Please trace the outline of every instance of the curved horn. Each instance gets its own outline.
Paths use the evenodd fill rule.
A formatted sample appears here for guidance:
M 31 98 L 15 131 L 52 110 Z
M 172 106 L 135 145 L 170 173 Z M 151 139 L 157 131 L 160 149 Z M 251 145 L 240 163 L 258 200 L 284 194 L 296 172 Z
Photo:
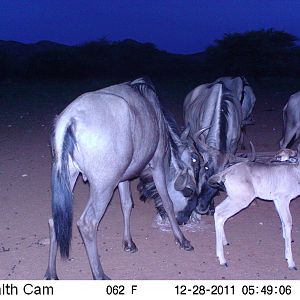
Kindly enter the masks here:
M 187 138 L 190 132 L 190 125 L 188 124 L 184 131 L 182 133 L 180 137 L 181 142 L 182 141 L 187 140 Z
M 251 152 L 250 162 L 251 160 L 252 162 L 256 160 L 256 152 L 253 144 L 250 140 Z
M 196 142 L 199 138 L 200 139 L 201 134 L 210 128 L 212 127 L 210 126 L 206 126 L 208 127 L 205 127 L 196 132 L 193 136 L 193 137 Z
M 247 157 L 242 157 L 231 154 L 229 156 L 229 162 L 232 163 L 244 162 L 249 161 L 253 161 L 251 162 L 255 161 L 256 157 L 256 152 L 253 144 L 250 140 L 251 151 L 251 155 L 249 158 L 247 154 Z
M 205 127 L 196 132 L 193 136 L 193 140 L 195 141 L 197 148 L 199 147 L 198 151 L 199 150 L 201 152 L 208 152 L 210 147 L 203 141 L 200 138 L 201 134 L 210 128 L 212 126 L 207 126 L 209 127 Z

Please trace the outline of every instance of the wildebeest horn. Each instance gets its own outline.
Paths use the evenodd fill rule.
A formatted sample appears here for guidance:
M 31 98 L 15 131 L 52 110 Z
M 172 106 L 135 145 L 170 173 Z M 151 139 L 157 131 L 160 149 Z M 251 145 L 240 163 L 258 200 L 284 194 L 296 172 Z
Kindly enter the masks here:
M 197 148 L 199 147 L 200 149 L 197 149 L 201 152 L 207 152 L 209 151 L 209 147 L 206 143 L 202 141 L 200 137 L 202 133 L 209 129 L 212 126 L 208 126 L 208 127 L 203 128 L 196 132 L 193 136 L 193 140 L 195 141 Z
M 256 160 L 256 153 L 255 148 L 252 142 L 250 141 L 251 150 L 251 154 L 250 161 L 252 161 L 252 162 Z
M 188 124 L 184 131 L 182 133 L 180 138 L 182 141 L 186 140 L 189 134 L 190 130 L 190 125 Z
M 246 156 L 248 157 L 244 157 L 236 156 L 231 154 L 229 157 L 229 162 L 231 163 L 235 163 L 249 161 L 255 161 L 256 157 L 256 152 L 253 144 L 250 140 L 251 151 L 251 155 L 250 157 Z

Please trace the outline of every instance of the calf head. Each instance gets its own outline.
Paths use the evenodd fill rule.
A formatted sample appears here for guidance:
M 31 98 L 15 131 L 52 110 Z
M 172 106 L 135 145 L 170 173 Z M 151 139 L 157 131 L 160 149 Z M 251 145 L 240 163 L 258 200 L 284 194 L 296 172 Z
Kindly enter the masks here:
M 272 163 L 280 162 L 297 163 L 298 161 L 298 154 L 297 150 L 287 149 L 282 149 L 278 151 L 270 161 Z

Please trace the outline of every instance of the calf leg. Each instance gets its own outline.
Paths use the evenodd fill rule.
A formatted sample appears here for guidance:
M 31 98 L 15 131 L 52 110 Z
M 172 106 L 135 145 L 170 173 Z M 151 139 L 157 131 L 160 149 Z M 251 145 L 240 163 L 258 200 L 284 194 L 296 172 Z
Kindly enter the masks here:
M 126 182 L 120 182 L 118 186 L 119 190 L 120 197 L 122 209 L 124 220 L 124 226 L 123 243 L 124 251 L 133 253 L 138 250 L 134 242 L 133 242 L 130 230 L 130 216 L 133 205 L 132 195 L 131 194 L 130 185 L 129 181 L 124 181 Z
M 191 245 L 189 241 L 186 239 L 182 233 L 176 220 L 174 211 L 173 204 L 168 193 L 167 188 L 165 172 L 164 167 L 163 167 L 161 162 L 160 162 L 156 164 L 156 165 L 152 170 L 153 179 L 158 192 L 161 197 L 163 205 L 168 216 L 173 233 L 174 233 L 175 239 L 183 249 L 189 251 L 194 249 Z
M 228 197 L 216 207 L 214 217 L 215 222 L 216 240 L 216 254 L 218 258 L 221 265 L 228 266 L 228 265 L 224 256 L 224 251 L 223 246 L 228 244 L 225 234 L 224 229 L 224 225 L 227 219 L 237 213 L 244 208 L 248 206 L 251 200 L 247 201 L 243 201 L 232 199 Z
M 89 200 L 85 209 L 77 223 L 80 232 L 85 246 L 91 269 L 94 279 L 109 279 L 103 271 L 98 253 L 97 246 L 97 227 L 100 221 L 104 214 L 108 204 L 112 196 L 113 190 L 112 188 L 97 188 L 97 185 L 90 182 L 91 187 Z
M 281 220 L 282 226 L 283 237 L 285 241 L 285 257 L 287 261 L 289 270 L 290 269 L 297 269 L 293 260 L 291 244 L 292 238 L 291 240 L 292 221 L 292 217 L 290 213 L 289 206 L 290 201 L 285 199 L 281 199 L 279 200 L 275 200 L 274 203 Z

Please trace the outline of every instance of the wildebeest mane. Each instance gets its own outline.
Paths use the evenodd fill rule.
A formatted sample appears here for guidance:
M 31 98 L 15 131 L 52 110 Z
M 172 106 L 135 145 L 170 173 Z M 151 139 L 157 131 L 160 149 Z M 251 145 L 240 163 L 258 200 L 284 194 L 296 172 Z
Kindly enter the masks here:
M 248 82 L 244 76 L 240 76 L 240 77 L 242 81 L 243 86 L 242 87 L 242 92 L 240 102 L 242 106 L 245 96 L 245 87 L 250 85 L 249 84 Z
M 230 114 L 232 114 L 232 107 L 236 107 L 236 103 L 234 103 L 234 98 L 231 91 L 228 89 L 224 89 L 224 93 L 223 91 L 221 102 L 220 123 L 220 149 L 217 149 L 225 153 L 228 151 L 227 146 L 227 140 L 228 122 L 231 117 Z
M 147 199 L 153 199 L 157 210 L 163 219 L 166 217 L 166 213 L 163 207 L 162 201 L 159 194 L 157 190 L 152 176 L 149 171 L 149 167 L 142 172 L 139 178 L 140 181 L 137 188 L 140 193 L 140 200 L 146 202 Z M 168 136 L 168 146 L 172 154 L 179 166 L 183 167 L 181 161 L 179 158 L 179 147 L 182 143 L 179 136 L 179 130 L 175 120 L 171 115 L 164 110 L 162 110 Z M 171 161 L 169 156 L 169 167 L 173 168 Z
M 149 92 L 150 91 L 156 95 L 156 91 L 151 79 L 145 76 L 146 77 L 139 78 L 129 83 L 129 84 L 132 88 L 136 90 L 144 96 L 147 97 Z
M 146 202 L 147 199 L 154 199 L 155 207 L 162 218 L 167 217 L 166 212 L 163 206 L 161 198 L 157 190 L 152 176 L 148 167 L 142 173 L 139 178 L 140 181 L 137 188 L 140 193 L 140 200 Z M 175 120 L 169 113 L 162 109 L 163 115 L 164 120 L 167 132 L 168 143 L 168 147 L 170 151 L 170 154 L 168 158 L 168 162 L 170 169 L 174 168 L 171 163 L 171 154 L 174 157 L 178 165 L 183 169 L 182 163 L 179 157 L 179 148 L 182 144 L 179 135 L 179 130 Z
M 160 112 L 162 112 L 161 116 L 164 122 L 165 127 L 168 141 L 168 145 L 173 154 L 180 165 L 180 161 L 178 156 L 179 148 L 182 144 L 182 142 L 180 139 L 180 135 L 178 127 L 176 122 L 174 118 L 167 111 L 162 108 L 159 101 L 154 104 L 157 105 Z M 158 100 L 157 94 L 154 86 L 151 80 L 147 77 L 143 77 L 130 82 L 130 86 L 136 90 L 142 95 L 148 99 L 153 99 L 150 97 L 154 95 L 157 100 Z

